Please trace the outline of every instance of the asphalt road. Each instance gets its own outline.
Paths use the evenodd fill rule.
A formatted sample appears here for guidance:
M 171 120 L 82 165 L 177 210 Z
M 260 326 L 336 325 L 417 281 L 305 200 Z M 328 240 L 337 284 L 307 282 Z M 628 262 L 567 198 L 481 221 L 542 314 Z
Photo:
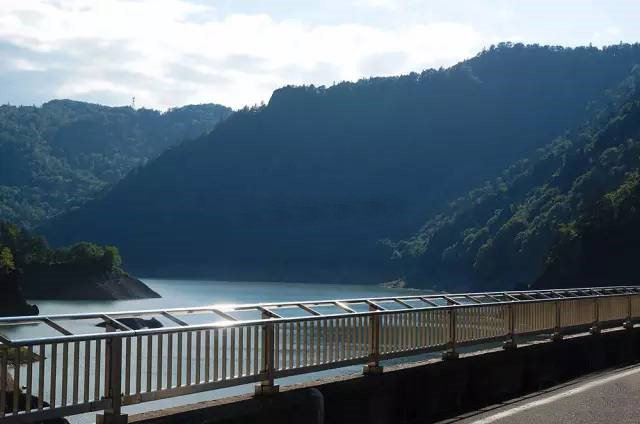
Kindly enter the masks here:
M 594 374 L 524 397 L 440 422 L 442 424 L 524 424 L 543 423 L 547 424 L 566 423 L 576 424 L 591 423 L 640 424 L 640 364 L 629 367 L 616 369 Z

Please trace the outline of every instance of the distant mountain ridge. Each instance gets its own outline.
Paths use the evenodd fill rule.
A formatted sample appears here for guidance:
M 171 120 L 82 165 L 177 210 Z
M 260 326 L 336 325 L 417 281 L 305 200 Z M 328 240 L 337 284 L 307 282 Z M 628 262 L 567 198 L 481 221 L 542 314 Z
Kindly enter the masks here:
M 94 198 L 96 194 L 123 178 L 133 168 L 143 165 L 168 148 L 186 139 L 194 138 L 212 130 L 217 123 L 231 114 L 231 109 L 213 104 L 194 105 L 171 109 L 163 113 L 154 110 L 125 107 L 111 107 L 69 100 L 51 100 L 40 107 L 0 105 L 0 219 L 8 219 L 28 228 Z
M 494 177 L 515 161 L 527 157 L 588 117 L 590 103 L 625 78 L 640 59 L 640 45 L 619 45 L 601 49 L 588 47 L 570 48 L 500 44 L 450 68 L 387 78 L 375 78 L 329 87 L 288 87 L 275 91 L 267 106 L 239 111 L 205 136 L 176 146 L 130 174 L 103 197 L 46 224 L 43 230 L 52 242 L 65 244 L 84 239 L 120 246 L 130 268 L 146 275 L 179 275 L 248 280 L 376 282 L 395 278 L 406 270 L 387 260 L 391 252 L 379 240 L 405 238 L 450 200 Z

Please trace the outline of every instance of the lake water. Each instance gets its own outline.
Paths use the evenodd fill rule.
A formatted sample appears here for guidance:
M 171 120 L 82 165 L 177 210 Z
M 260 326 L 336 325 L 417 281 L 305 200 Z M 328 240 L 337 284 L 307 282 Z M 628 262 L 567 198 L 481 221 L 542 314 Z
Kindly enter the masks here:
M 351 285 L 261 282 L 237 282 L 193 280 L 143 279 L 146 284 L 163 297 L 156 299 L 105 301 L 35 301 L 42 314 L 88 312 L 167 308 L 210 305 L 215 304 L 231 304 L 265 302 L 280 302 L 306 300 L 342 299 L 366 297 L 376 297 L 394 295 L 407 295 L 421 292 L 402 289 L 391 289 L 373 285 Z
M 102 312 L 212 305 L 213 304 L 240 304 L 244 303 L 322 300 L 418 294 L 425 292 L 385 288 L 373 285 L 302 284 L 290 283 L 205 281 L 199 280 L 142 279 L 142 280 L 163 297 L 156 299 L 108 301 L 36 301 L 42 314 L 74 313 L 81 312 Z M 251 384 L 230 388 L 125 407 L 123 412 L 131 414 L 138 412 L 217 398 L 249 392 L 253 390 Z M 361 371 L 361 365 L 286 378 L 278 380 L 278 384 L 285 385 L 332 375 L 347 374 Z M 85 414 L 69 418 L 72 423 L 89 423 L 94 421 L 96 414 Z M 26 329 L 7 330 L 8 333 L 30 331 Z M 15 336 L 19 334 L 9 334 Z

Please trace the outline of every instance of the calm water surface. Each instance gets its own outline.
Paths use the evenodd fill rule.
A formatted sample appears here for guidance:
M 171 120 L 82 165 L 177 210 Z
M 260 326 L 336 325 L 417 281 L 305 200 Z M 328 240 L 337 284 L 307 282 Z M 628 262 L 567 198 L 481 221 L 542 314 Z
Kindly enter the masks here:
M 262 282 L 237 282 L 194 280 L 143 279 L 143 281 L 163 297 L 158 299 L 106 301 L 35 301 L 43 314 L 73 313 L 84 312 L 102 312 L 198 306 L 217 304 L 239 304 L 243 303 L 320 300 L 419 294 L 425 292 L 400 289 L 390 289 L 372 285 L 303 284 Z M 123 412 L 131 414 L 138 412 L 217 398 L 249 392 L 253 390 L 251 384 L 208 392 L 125 407 Z M 359 365 L 320 372 L 312 374 L 290 377 L 278 380 L 278 384 L 284 385 L 334 375 L 353 373 L 362 370 Z M 95 421 L 95 414 L 85 414 L 69 418 L 72 423 L 89 423 Z M 34 331 L 28 329 L 20 330 L 16 329 L 8 333 L 27 331 Z
M 361 297 L 374 297 L 394 295 L 409 295 L 420 291 L 400 289 L 389 289 L 373 285 L 304 284 L 300 283 L 244 282 L 189 280 L 143 279 L 146 284 L 163 297 L 158 299 L 103 301 L 36 301 L 41 314 L 87 312 L 166 308 L 209 305 L 214 304 L 228 304 L 309 300 L 342 299 Z

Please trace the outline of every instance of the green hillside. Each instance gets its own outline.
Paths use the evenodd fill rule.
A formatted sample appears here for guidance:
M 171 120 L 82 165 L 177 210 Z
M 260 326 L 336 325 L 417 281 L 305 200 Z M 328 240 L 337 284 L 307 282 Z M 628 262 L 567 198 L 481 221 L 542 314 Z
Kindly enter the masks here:
M 185 139 L 193 138 L 208 132 L 222 119 L 231 113 L 229 108 L 212 104 L 194 105 L 173 109 L 163 113 L 154 110 L 125 107 L 111 107 L 66 100 L 53 100 L 39 107 L 0 105 L 0 219 L 6 219 L 30 227 L 82 204 L 124 177 L 129 171 L 158 156 L 161 152 Z
M 412 237 L 404 241 L 388 243 L 394 250 L 396 265 L 409 280 L 422 285 L 437 284 L 443 281 L 457 281 L 462 285 L 482 288 L 536 286 L 564 287 L 589 284 L 615 284 L 635 282 L 638 274 L 635 264 L 640 236 L 638 200 L 638 169 L 640 165 L 640 68 L 636 67 L 629 77 L 597 103 L 591 105 L 591 118 L 540 150 L 531 158 L 520 161 L 503 172 L 501 176 L 485 183 L 452 202 Z
M 537 150 L 591 116 L 593 101 L 601 99 L 606 89 L 617 86 L 640 60 L 640 45 L 618 45 L 606 48 L 570 48 L 500 44 L 450 68 L 387 78 L 375 78 L 327 87 L 286 87 L 275 92 L 266 106 L 239 111 L 205 136 L 179 145 L 129 175 L 104 196 L 48 223 L 43 230 L 55 244 L 85 240 L 118 245 L 131 268 L 146 275 L 200 276 L 244 280 L 379 282 L 403 274 L 420 275 L 419 284 L 427 284 L 426 274 L 437 271 L 443 275 L 486 280 L 488 285 L 508 277 L 509 283 L 524 282 L 541 265 L 522 260 L 511 244 L 503 242 L 527 229 L 538 231 L 537 225 L 523 227 L 521 216 L 540 216 L 547 197 L 558 195 L 553 191 L 543 194 L 524 210 L 517 201 L 487 203 L 475 222 L 443 227 L 442 243 L 424 247 L 422 241 L 403 246 L 395 253 L 415 256 L 417 260 L 388 262 L 390 252 L 380 239 L 405 240 L 448 202 L 475 187 L 481 187 L 469 202 L 499 194 L 505 184 L 511 196 L 525 196 L 530 185 L 511 181 L 524 165 L 519 164 L 493 188 L 482 185 L 518 160 L 536 155 Z M 546 151 L 547 157 L 535 171 L 548 176 L 571 143 L 563 138 Z M 507 260 L 511 274 L 500 267 L 501 256 L 516 256 Z M 575 176 L 562 176 L 563 190 L 568 190 Z M 552 238 L 539 241 L 541 252 L 553 242 Z M 491 239 L 498 249 L 482 247 Z M 462 254 L 457 251 L 469 247 L 474 253 Z M 521 278 L 516 272 L 524 261 Z

